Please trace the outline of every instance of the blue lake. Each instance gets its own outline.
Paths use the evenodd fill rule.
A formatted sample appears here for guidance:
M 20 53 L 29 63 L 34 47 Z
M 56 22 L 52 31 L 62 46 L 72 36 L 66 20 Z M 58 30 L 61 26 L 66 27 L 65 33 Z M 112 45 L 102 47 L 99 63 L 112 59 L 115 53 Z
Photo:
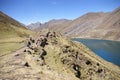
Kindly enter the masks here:
M 81 42 L 82 43 L 85 45 L 95 53 L 104 59 L 117 65 L 120 66 L 120 41 L 116 41 L 102 40 L 92 39 L 88 39 L 74 38 L 76 39 L 72 39 L 72 40 Z

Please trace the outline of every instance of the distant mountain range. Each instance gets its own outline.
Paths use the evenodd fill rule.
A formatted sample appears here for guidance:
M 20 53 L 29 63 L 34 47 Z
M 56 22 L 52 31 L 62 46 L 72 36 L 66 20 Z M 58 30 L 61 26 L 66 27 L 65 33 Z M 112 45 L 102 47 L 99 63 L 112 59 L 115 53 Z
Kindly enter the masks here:
M 72 20 L 63 19 L 55 20 L 55 19 L 45 23 L 38 26 L 37 25 L 36 27 L 37 23 L 32 23 L 32 25 L 30 25 L 27 26 L 31 29 L 34 29 L 36 31 L 38 31 L 44 28 L 47 28 L 52 29 L 56 31 L 58 31 L 67 36 L 74 38 L 90 38 L 99 39 L 116 40 L 120 40 L 120 7 L 115 10 L 111 12 L 105 12 L 107 13 L 101 12 L 91 12 L 84 15 L 76 19 Z M 32 28 L 30 27 L 32 26 Z
M 41 27 L 42 24 L 39 22 L 35 22 L 37 23 L 32 23 L 26 26 L 28 28 L 32 30 L 36 29 L 37 28 Z

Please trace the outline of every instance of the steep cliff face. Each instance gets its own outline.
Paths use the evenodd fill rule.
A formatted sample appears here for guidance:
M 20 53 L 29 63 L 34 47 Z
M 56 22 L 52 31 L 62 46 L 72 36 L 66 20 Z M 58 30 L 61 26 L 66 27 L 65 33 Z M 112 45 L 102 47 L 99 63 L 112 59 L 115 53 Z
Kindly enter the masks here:
M 119 80 L 120 76 L 120 68 L 110 63 L 105 61 L 99 57 L 97 56 L 85 46 L 83 44 L 76 42 L 74 42 L 65 37 L 64 38 L 61 34 L 55 33 L 57 32 L 47 30 L 43 30 L 29 39 L 27 45 L 27 46 L 24 50 L 24 52 L 18 53 L 11 56 L 11 59 L 9 56 L 9 62 L 8 64 L 5 64 L 5 61 L 8 61 L 5 57 L 3 59 L 2 58 L 0 63 L 4 65 L 2 66 L 0 65 L 1 68 L 0 73 L 1 71 L 0 76 L 3 79 L 7 79 L 5 78 L 12 79 L 23 79 L 21 80 L 27 79 L 38 80 L 36 79 L 45 80 L 69 80 L 112 80 Z M 9 55 L 7 55 L 8 58 Z M 10 62 L 10 65 L 7 65 L 9 64 Z M 24 60 L 24 64 L 23 62 Z M 7 69 L 7 73 L 6 71 Z

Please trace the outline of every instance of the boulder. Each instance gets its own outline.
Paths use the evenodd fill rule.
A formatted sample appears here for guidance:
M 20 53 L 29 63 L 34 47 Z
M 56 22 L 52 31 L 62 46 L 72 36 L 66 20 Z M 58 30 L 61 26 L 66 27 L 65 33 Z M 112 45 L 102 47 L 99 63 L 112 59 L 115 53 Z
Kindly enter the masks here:
M 29 63 L 27 62 L 22 62 L 21 65 L 26 67 L 30 67 Z

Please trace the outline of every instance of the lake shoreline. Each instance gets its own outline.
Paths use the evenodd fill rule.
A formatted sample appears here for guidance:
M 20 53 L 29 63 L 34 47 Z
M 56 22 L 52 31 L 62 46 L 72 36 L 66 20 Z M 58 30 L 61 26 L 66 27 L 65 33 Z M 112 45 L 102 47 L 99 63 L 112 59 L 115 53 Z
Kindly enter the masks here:
M 119 55 L 120 49 L 120 41 L 116 41 L 106 40 L 90 39 L 76 38 L 72 39 L 72 40 L 80 42 L 87 46 L 87 47 L 97 55 L 109 62 L 110 62 L 120 67 L 120 53 Z
M 120 42 L 120 40 L 118 40 L 106 39 L 94 38 L 88 38 L 76 37 L 72 37 L 69 39 L 79 39 L 77 38 L 82 39 L 94 40 L 98 40 L 111 41 L 115 41 Z

